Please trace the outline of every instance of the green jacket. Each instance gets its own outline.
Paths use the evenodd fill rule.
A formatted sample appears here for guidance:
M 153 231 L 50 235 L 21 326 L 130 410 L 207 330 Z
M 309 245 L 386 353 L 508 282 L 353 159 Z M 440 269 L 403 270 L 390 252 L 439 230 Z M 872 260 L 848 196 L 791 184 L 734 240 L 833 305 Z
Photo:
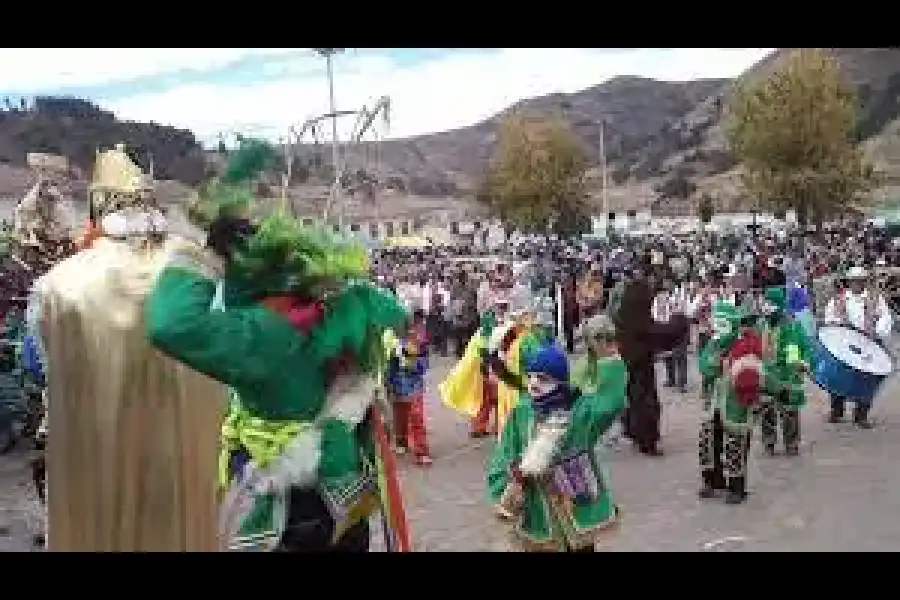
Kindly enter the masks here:
M 810 365 L 811 351 L 809 340 L 801 324 L 791 318 L 783 318 L 775 325 L 770 325 L 765 319 L 761 319 L 757 327 L 769 347 L 764 355 L 765 382 L 766 392 L 775 399 L 780 399 L 783 392 L 787 392 L 786 401 L 789 406 L 800 407 L 805 401 L 803 365 Z
M 627 376 L 625 365 L 621 359 L 615 358 L 599 362 L 592 393 L 582 394 L 576 401 L 570 413 L 567 429 L 554 454 L 554 459 L 584 454 L 588 459 L 599 484 L 596 499 L 582 504 L 567 500 L 549 492 L 545 485 L 532 478 L 526 479 L 524 489 L 524 505 L 515 530 L 520 539 L 528 549 L 562 551 L 582 548 L 593 543 L 598 533 L 617 523 L 617 508 L 613 501 L 607 477 L 597 459 L 594 449 L 601 437 L 614 423 L 625 407 Z M 504 427 L 499 444 L 495 448 L 487 469 L 487 485 L 490 500 L 495 504 L 499 502 L 511 480 L 511 469 L 519 463 L 535 436 L 539 423 L 530 397 L 523 393 Z
M 725 376 L 722 370 L 722 358 L 730 350 L 731 346 L 738 338 L 738 334 L 728 336 L 711 338 L 701 350 L 698 359 L 698 365 L 701 378 L 703 409 L 709 419 L 715 411 L 719 411 L 720 416 L 726 426 L 741 428 L 747 426 L 750 422 L 751 413 L 749 408 L 739 402 L 733 388 L 729 377 Z
M 210 310 L 217 283 L 180 265 L 164 268 L 145 306 L 145 319 L 148 336 L 156 347 L 173 358 L 234 389 L 234 403 L 224 430 L 226 442 L 239 442 L 250 451 L 253 466 L 264 467 L 303 437 L 307 451 L 292 459 L 292 484 L 300 486 L 348 486 L 361 477 L 368 449 L 358 430 L 371 398 L 361 394 L 351 400 L 360 406 L 329 400 L 329 382 L 326 375 L 329 362 L 349 353 L 359 361 L 376 360 L 371 351 L 380 351 L 384 329 L 401 326 L 407 315 L 398 301 L 380 289 L 364 284 L 352 284 L 326 301 L 324 318 L 306 334 L 291 325 L 282 315 L 262 305 Z
M 572 368 L 570 379 L 571 383 L 584 394 L 593 394 L 597 392 L 598 386 L 603 380 L 601 377 L 601 370 L 609 367 L 606 358 L 595 358 L 588 354 L 581 357 L 576 360 Z
M 729 346 L 736 338 L 736 336 L 729 336 L 724 338 L 720 337 L 711 337 L 700 350 L 698 357 L 698 368 L 701 378 L 701 385 L 704 393 L 708 393 L 721 374 L 721 361 L 722 357 L 728 350 Z

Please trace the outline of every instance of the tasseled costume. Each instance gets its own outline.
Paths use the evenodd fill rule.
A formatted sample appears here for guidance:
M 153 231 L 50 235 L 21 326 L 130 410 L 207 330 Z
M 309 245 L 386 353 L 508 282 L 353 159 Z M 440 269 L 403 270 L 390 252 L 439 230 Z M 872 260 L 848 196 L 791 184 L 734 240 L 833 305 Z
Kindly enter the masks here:
M 772 287 L 765 290 L 765 305 L 769 314 L 759 322 L 758 329 L 762 342 L 765 377 L 765 390 L 768 402 L 762 411 L 760 423 L 762 441 L 767 454 L 775 455 L 777 446 L 779 423 L 786 456 L 795 456 L 799 454 L 801 438 L 801 424 L 800 411 L 806 400 L 803 375 L 808 367 L 811 355 L 807 332 L 802 323 L 790 315 L 787 309 L 787 294 L 784 287 Z
M 763 379 L 761 338 L 754 329 L 744 324 L 748 317 L 730 303 L 719 302 L 712 312 L 717 334 L 701 349 L 698 361 L 703 384 L 704 413 L 700 424 L 699 447 L 699 460 L 702 484 L 700 494 L 701 498 L 712 498 L 724 491 L 728 504 L 738 504 L 745 501 L 748 452 Z

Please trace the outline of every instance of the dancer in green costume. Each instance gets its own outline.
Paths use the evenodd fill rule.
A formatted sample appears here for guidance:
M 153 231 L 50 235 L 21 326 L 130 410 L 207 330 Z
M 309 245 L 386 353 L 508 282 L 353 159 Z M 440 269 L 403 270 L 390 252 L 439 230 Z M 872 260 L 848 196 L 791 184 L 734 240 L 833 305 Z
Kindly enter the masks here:
M 572 370 L 571 383 L 585 394 L 595 393 L 598 382 L 607 378 L 600 373 L 612 366 L 618 370 L 618 362 L 622 359 L 612 349 L 615 343 L 616 337 L 615 327 L 612 320 L 604 314 L 599 314 L 589 319 L 582 325 L 580 335 L 583 340 L 587 351 L 585 355 L 577 359 Z
M 224 430 L 221 481 L 225 494 L 222 531 L 238 547 L 295 551 L 366 551 L 369 545 L 368 516 L 375 507 L 376 479 L 368 411 L 375 394 L 374 376 L 383 357 L 381 342 L 385 330 L 403 325 L 407 315 L 394 296 L 364 281 L 369 267 L 364 248 L 319 229 L 303 226 L 285 215 L 273 215 L 254 225 L 245 216 L 251 200 L 250 178 L 270 164 L 273 152 L 265 143 L 245 140 L 222 177 L 206 187 L 205 196 L 194 208 L 194 214 L 204 217 L 209 227 L 208 252 L 187 247 L 171 256 L 145 306 L 148 335 L 158 350 L 233 388 L 232 403 Z
M 726 490 L 726 503 L 739 504 L 746 499 L 746 469 L 755 408 L 763 378 L 763 368 L 761 360 L 762 344 L 758 335 L 748 324 L 748 318 L 730 303 L 718 302 L 713 309 L 714 335 L 701 350 L 698 360 L 702 383 L 703 414 L 699 438 L 699 461 L 702 483 L 700 498 L 713 498 L 722 490 Z
M 592 552 L 598 536 L 618 524 L 618 510 L 612 499 L 607 476 L 598 463 L 594 450 L 599 439 L 613 424 L 624 408 L 627 380 L 624 363 L 615 353 L 614 345 L 607 343 L 593 381 L 585 385 L 593 390 L 584 394 L 569 383 L 569 371 L 565 351 L 552 342 L 538 349 L 526 359 L 527 384 L 504 427 L 487 469 L 487 481 L 489 496 L 499 516 L 513 523 L 516 539 L 526 551 Z
M 764 342 L 765 392 L 770 399 L 762 413 L 760 421 L 762 439 L 766 453 L 773 456 L 776 452 L 778 422 L 781 421 L 782 437 L 786 456 L 798 456 L 801 437 L 801 426 L 800 411 L 805 403 L 804 374 L 807 370 L 810 358 L 810 345 L 806 334 L 799 322 L 790 317 L 786 311 L 787 298 L 785 287 L 771 287 L 765 290 L 763 308 L 764 317 L 760 320 L 759 327 Z

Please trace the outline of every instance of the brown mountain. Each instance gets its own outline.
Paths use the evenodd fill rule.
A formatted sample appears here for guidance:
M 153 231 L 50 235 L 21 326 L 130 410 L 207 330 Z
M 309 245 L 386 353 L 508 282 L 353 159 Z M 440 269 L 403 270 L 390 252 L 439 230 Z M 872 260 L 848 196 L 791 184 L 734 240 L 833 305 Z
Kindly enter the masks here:
M 380 170 L 382 174 L 402 177 L 407 181 L 409 190 L 420 195 L 442 195 L 456 187 L 462 191 L 470 188 L 484 171 L 494 146 L 498 123 L 513 109 L 558 115 L 565 119 L 584 142 L 586 152 L 593 163 L 599 159 L 599 122 L 605 120 L 607 157 L 613 165 L 625 160 L 652 141 L 668 122 L 680 118 L 700 102 L 727 84 L 727 80 L 709 80 L 678 83 L 662 82 L 635 77 L 617 77 L 599 85 L 571 94 L 555 94 L 521 101 L 500 114 L 470 127 L 423 136 L 382 142 L 379 149 L 380 162 L 368 168 Z M 348 157 L 348 164 L 361 168 L 365 150 Z
M 598 161 L 599 121 L 605 118 L 607 156 L 614 183 L 651 182 L 662 197 L 691 196 L 695 187 L 719 187 L 735 163 L 728 150 L 720 118 L 732 84 L 730 80 L 705 80 L 680 83 L 664 82 L 634 77 L 618 77 L 574 94 L 555 94 L 522 101 L 483 123 L 453 131 L 381 143 L 379 173 L 406 178 L 412 191 L 425 195 L 439 194 L 455 187 L 463 193 L 472 187 L 486 167 L 494 143 L 497 124 L 508 111 L 521 109 L 563 116 L 583 141 L 590 160 Z M 850 81 L 856 84 L 860 100 L 859 139 L 868 143 L 877 165 L 900 176 L 900 164 L 895 165 L 897 126 L 890 127 L 900 116 L 900 49 L 858 48 L 826 49 L 836 58 Z M 746 78 L 763 75 L 775 66 L 791 49 L 781 49 L 769 55 L 741 76 Z M 365 169 L 364 151 L 350 157 L 351 164 Z

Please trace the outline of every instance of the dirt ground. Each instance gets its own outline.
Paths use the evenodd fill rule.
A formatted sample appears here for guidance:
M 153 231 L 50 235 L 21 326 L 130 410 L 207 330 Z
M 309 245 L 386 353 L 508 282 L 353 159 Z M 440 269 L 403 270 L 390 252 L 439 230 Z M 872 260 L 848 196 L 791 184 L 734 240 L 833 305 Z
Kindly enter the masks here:
M 874 430 L 862 431 L 847 423 L 832 425 L 825 422 L 827 407 L 822 392 L 812 391 L 803 415 L 803 443 L 800 457 L 764 458 L 755 443 L 750 466 L 750 497 L 743 506 L 727 506 L 718 501 L 698 500 L 696 425 L 699 417 L 696 381 L 686 395 L 663 390 L 664 413 L 663 434 L 664 458 L 648 458 L 635 453 L 629 445 L 614 442 L 608 451 L 612 488 L 625 516 L 620 532 L 601 547 L 606 551 L 892 551 L 900 547 L 900 521 L 896 517 L 900 502 L 900 401 L 900 385 L 896 377 L 885 384 L 873 411 Z M 428 417 L 430 440 L 435 461 L 431 468 L 420 468 L 403 459 L 403 482 L 416 551 L 507 551 L 510 547 L 506 531 L 496 522 L 485 499 L 484 465 L 493 441 L 468 439 L 466 423 L 440 404 L 433 390 L 449 369 L 450 361 L 438 359 L 429 378 Z M 31 537 L 42 530 L 41 511 L 31 491 L 24 452 L 0 457 L 0 551 L 35 551 Z M 373 550 L 383 549 L 375 518 Z

